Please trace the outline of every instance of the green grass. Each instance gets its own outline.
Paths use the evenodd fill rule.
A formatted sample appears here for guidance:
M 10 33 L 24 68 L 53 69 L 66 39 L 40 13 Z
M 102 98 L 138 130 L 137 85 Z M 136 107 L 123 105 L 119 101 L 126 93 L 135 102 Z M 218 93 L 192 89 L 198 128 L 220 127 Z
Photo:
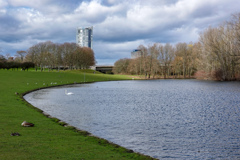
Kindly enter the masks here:
M 0 152 L 0 160 L 16 159 L 18 160 L 35 159 L 74 159 L 95 160 L 93 159 L 101 160 L 114 159 L 118 160 L 131 159 L 151 159 L 151 157 L 141 155 L 137 153 L 133 153 L 129 150 L 114 144 L 112 144 L 105 140 L 93 136 L 89 136 L 88 132 L 75 130 L 77 129 L 73 127 L 66 127 L 64 122 L 58 122 L 58 119 L 54 118 L 48 118 L 40 112 L 43 112 L 37 109 L 26 102 L 22 99 L 22 95 L 30 91 L 46 87 L 68 84 L 79 83 L 88 82 L 129 79 L 129 77 L 120 75 L 108 75 L 97 73 L 93 73 L 89 70 L 81 71 L 65 71 L 55 72 L 57 71 L 50 72 L 46 71 L 44 72 L 29 70 L 31 71 L 14 71 L 0 70 Z M 34 123 L 35 127 L 22 127 L 21 124 L 25 120 Z M 21 136 L 11 136 L 11 132 L 17 132 L 21 134 Z

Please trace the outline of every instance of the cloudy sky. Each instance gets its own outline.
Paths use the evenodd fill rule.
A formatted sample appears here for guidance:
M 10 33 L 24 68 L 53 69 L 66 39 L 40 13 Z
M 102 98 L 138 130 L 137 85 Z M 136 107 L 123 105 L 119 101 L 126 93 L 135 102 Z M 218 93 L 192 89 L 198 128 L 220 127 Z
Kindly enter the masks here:
M 141 44 L 148 45 L 158 42 L 165 44 L 170 43 L 174 44 L 178 42 L 197 42 L 199 33 L 209 26 L 217 26 L 223 22 L 230 19 L 231 14 L 240 12 L 240 0 L 82 0 L 0 0 L 0 54 L 5 55 L 9 53 L 14 56 L 18 50 L 26 50 L 36 43 L 47 41 L 51 41 L 55 43 L 76 42 L 76 27 L 84 27 L 93 26 L 93 48 L 98 65 L 113 65 L 116 60 L 123 58 L 130 58 L 130 52 Z

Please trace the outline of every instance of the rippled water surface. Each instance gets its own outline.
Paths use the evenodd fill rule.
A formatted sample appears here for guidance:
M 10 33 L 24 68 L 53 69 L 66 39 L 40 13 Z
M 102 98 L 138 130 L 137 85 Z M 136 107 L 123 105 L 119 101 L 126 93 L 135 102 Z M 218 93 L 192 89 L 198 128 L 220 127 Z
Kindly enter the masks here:
M 218 82 L 191 80 L 152 80 L 150 81 L 126 81 L 102 82 L 69 86 L 41 90 L 26 95 L 25 99 L 35 106 L 54 116 L 80 129 L 86 130 L 99 137 L 101 137 L 135 151 L 143 153 L 159 159 L 240 159 L 240 82 Z M 75 94 L 69 96 L 65 95 L 65 89 Z

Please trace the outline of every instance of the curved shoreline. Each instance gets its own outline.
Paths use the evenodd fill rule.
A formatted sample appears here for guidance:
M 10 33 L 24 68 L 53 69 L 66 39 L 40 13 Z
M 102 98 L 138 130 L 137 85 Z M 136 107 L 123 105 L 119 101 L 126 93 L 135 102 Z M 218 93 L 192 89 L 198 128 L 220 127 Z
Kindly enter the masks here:
M 93 82 L 86 82 L 82 83 L 78 83 L 64 84 L 53 86 L 42 87 L 40 88 L 31 90 L 23 93 L 19 95 L 22 100 L 28 104 L 28 106 L 32 108 L 38 112 L 39 112 L 56 123 L 57 124 L 67 128 L 73 131 L 78 133 L 83 136 L 87 136 L 96 138 L 99 142 L 100 141 L 99 145 L 109 145 L 115 148 L 121 148 L 125 150 L 125 152 L 130 153 L 134 153 L 139 155 L 144 156 L 147 158 L 152 159 L 157 159 L 147 155 L 146 155 L 142 153 L 136 152 L 130 149 L 128 149 L 112 142 L 107 140 L 103 138 L 98 137 L 89 132 L 78 128 L 74 126 L 70 125 L 67 123 L 57 118 L 52 116 L 44 111 L 34 106 L 25 99 L 24 96 L 35 91 L 37 91 L 43 89 L 61 87 L 66 86 L 70 85 L 69 86 L 73 85 L 78 84 L 95 83 Z M 98 82 L 102 82 L 101 81 L 98 81 Z M 105 82 L 106 81 L 102 81 L 103 82 Z

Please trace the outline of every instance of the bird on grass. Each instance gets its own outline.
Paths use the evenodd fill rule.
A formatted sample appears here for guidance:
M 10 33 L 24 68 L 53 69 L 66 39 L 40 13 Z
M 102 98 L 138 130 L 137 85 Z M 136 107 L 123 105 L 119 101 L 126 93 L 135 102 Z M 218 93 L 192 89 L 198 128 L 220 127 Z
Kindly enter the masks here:
M 71 95 L 75 93 L 69 92 L 68 93 L 66 89 L 65 92 L 66 95 Z
M 25 127 L 33 127 L 34 125 L 35 124 L 31 123 L 24 121 L 21 125 Z
M 20 133 L 16 132 L 15 133 L 11 133 L 11 136 L 20 136 Z

